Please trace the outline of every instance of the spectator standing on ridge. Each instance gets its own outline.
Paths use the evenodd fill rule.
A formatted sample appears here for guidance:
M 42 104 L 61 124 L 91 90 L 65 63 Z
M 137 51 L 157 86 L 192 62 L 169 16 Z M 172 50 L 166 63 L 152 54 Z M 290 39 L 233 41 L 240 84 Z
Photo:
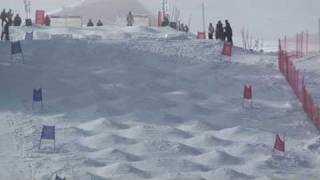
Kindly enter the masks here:
M 211 22 L 209 25 L 208 31 L 208 35 L 209 39 L 213 39 L 214 29 L 213 25 Z
M 8 41 L 10 40 L 9 32 L 9 28 L 10 24 L 11 23 L 7 22 L 4 27 L 5 40 Z
M 49 16 L 47 14 L 44 20 L 44 25 L 49 26 L 50 26 L 51 22 L 51 20 Z
M 87 27 L 93 27 L 94 25 L 91 19 L 90 18 L 88 24 L 87 22 Z
M 215 36 L 216 40 L 220 39 L 218 40 L 224 40 L 223 35 L 224 33 L 223 26 L 220 20 L 219 20 L 216 26 Z
M 13 14 L 12 9 L 9 9 L 8 13 L 7 14 L 7 19 L 10 27 L 13 23 Z
M 133 26 L 134 22 L 134 18 L 132 12 L 130 11 L 127 16 L 127 26 Z
M 101 20 L 99 19 L 97 23 L 98 28 L 99 27 L 103 26 L 103 24 Z
M 229 22 L 227 21 L 229 20 L 225 20 L 226 25 L 225 28 L 225 34 L 227 41 L 228 42 L 232 44 L 233 44 L 233 42 L 232 38 L 233 34 L 232 29 Z
M 178 30 L 181 31 L 185 30 L 184 29 L 184 24 L 179 22 Z
M 187 34 L 189 32 L 189 28 L 188 25 L 186 25 L 184 26 L 184 30 Z
M 184 31 L 184 24 L 180 22 L 179 21 L 178 30 L 180 31 Z
M 16 26 L 20 26 L 22 22 L 22 20 L 20 16 L 18 15 L 20 14 L 16 14 L 15 18 L 14 19 L 13 25 Z
M 161 25 L 161 26 L 165 27 L 163 26 L 168 26 L 169 24 L 169 20 L 167 16 L 165 14 L 163 21 Z
M 2 11 L 0 17 L 2 22 L 1 23 L 2 28 L 6 20 L 7 14 L 5 9 L 2 10 L 4 11 Z
M 5 24 L 3 30 L 1 34 L 1 40 L 4 40 L 4 36 L 5 36 L 5 40 L 8 41 L 10 40 L 9 35 L 9 27 L 10 25 L 8 21 L 6 19 L 4 22 Z

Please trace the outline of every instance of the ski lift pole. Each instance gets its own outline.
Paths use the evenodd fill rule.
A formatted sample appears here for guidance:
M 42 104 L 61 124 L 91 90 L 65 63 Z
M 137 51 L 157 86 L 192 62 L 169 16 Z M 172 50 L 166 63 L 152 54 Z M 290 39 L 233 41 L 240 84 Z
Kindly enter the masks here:
M 205 9 L 204 2 L 202 2 L 202 12 L 203 26 L 203 32 L 207 32 L 205 30 Z
M 320 51 L 320 19 L 319 17 L 318 23 L 319 25 L 318 34 L 319 38 L 318 36 L 319 39 L 319 43 L 318 41 L 319 45 L 319 53 Z

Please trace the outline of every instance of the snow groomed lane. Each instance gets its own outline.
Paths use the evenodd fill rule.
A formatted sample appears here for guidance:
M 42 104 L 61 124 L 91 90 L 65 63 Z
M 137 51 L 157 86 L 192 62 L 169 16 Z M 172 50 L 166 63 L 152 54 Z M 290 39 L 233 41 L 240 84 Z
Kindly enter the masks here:
M 17 168 L 17 172 L 22 170 L 24 174 L 13 173 L 16 179 L 31 177 L 31 170 L 24 167 L 32 164 L 33 174 L 36 179 L 51 179 L 56 173 L 71 179 L 88 179 L 92 177 L 106 179 L 233 179 L 290 179 L 306 177 L 316 179 L 318 175 L 318 136 L 317 131 L 305 116 L 285 80 L 277 69 L 277 56 L 270 55 L 252 54 L 236 48 L 232 64 L 220 60 L 221 43 L 195 40 L 192 36 L 174 32 L 167 29 L 145 28 L 124 28 L 110 27 L 105 30 L 76 30 L 46 29 L 46 33 L 74 33 L 83 39 L 22 41 L 26 61 L 24 65 L 17 60 L 9 62 L 9 44 L 1 43 L 0 51 L 4 55 L 0 65 L 1 96 L 1 116 L 8 114 L 19 121 L 12 130 L 2 127 L 10 132 L 20 128 L 25 146 L 23 156 L 14 150 L 14 141 L 0 141 L 1 145 L 6 146 L 17 158 L 4 157 L 4 162 L 9 160 L 22 166 Z M 51 142 L 45 142 L 43 151 L 38 150 L 39 139 L 42 125 L 56 125 L 57 153 L 50 153 Z M 287 156 L 275 156 L 272 152 L 275 134 L 285 134 L 287 140 Z M 31 111 L 31 97 L 32 89 L 42 87 L 44 91 L 44 109 Z M 243 87 L 246 83 L 254 87 L 253 108 L 242 108 Z M 99 34 L 101 40 L 92 40 L 92 34 Z M 26 163 L 20 163 L 21 157 Z

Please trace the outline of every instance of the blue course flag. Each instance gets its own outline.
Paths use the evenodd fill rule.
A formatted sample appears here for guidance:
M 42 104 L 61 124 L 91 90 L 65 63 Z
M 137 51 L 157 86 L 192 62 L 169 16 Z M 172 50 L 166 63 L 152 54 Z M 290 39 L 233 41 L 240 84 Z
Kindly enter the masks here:
M 22 53 L 22 49 L 21 46 L 20 41 L 16 41 L 18 42 L 12 42 L 11 45 L 11 53 L 12 55 Z
M 66 180 L 66 178 L 62 178 L 57 175 L 56 176 L 55 180 Z
M 43 126 L 42 132 L 41 135 L 41 139 L 54 140 L 55 140 L 55 126 Z
M 34 89 L 33 92 L 33 101 L 36 102 L 41 102 L 42 100 L 42 88 L 38 89 Z
M 33 40 L 33 32 L 26 32 L 25 36 L 25 40 Z

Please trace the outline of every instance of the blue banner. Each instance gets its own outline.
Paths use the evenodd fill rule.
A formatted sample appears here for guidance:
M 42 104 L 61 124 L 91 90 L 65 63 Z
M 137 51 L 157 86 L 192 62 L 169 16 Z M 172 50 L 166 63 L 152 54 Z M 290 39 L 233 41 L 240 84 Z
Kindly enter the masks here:
M 25 36 L 25 40 L 33 40 L 33 32 L 28 33 L 30 32 L 26 32 Z

